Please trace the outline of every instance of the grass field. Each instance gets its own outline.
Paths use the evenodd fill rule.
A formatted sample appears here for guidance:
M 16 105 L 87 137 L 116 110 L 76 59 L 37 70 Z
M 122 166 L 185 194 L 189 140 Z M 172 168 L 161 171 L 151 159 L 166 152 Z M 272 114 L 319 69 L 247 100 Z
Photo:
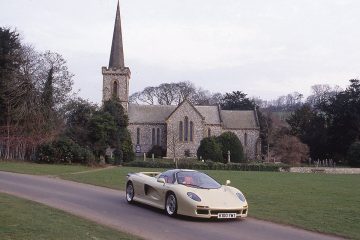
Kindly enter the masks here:
M 360 175 L 338 175 L 316 174 L 304 174 L 269 172 L 257 172 L 220 171 L 204 171 L 223 184 L 227 178 L 232 181 L 232 185 L 242 190 L 245 194 L 250 205 L 249 216 L 257 218 L 297 226 L 305 229 L 344 236 L 355 239 L 360 239 Z M 60 177 L 65 179 L 117 189 L 124 190 L 125 181 L 125 177 L 128 172 L 149 171 L 160 171 L 163 169 L 147 169 L 124 167 L 115 167 L 117 168 L 105 169 L 100 171 L 75 174 L 61 173 Z M 14 166 L 20 171 L 17 166 Z
M 66 213 L 59 210 L 53 209 L 40 204 L 3 194 L 0 193 L 0 240 L 70 240 L 94 239 L 101 240 L 119 240 L 117 239 L 129 240 L 140 239 L 129 235 L 116 231 Z
M 78 165 L 64 165 L 42 164 L 37 164 L 22 162 L 18 162 L 0 161 L 0 171 L 6 171 L 11 172 L 28 174 L 37 175 L 55 175 L 66 174 L 76 172 L 86 171 L 94 169 L 90 167 Z

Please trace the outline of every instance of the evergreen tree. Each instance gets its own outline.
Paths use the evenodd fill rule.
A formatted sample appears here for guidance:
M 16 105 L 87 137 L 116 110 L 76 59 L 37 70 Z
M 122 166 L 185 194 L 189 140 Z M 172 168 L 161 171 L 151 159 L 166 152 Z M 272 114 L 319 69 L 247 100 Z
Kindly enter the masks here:
M 348 150 L 349 146 L 358 139 L 360 139 L 360 80 L 354 79 L 350 81 L 350 86 L 346 90 L 339 93 L 330 99 L 329 104 L 323 104 L 321 109 L 326 116 L 327 123 L 328 127 L 329 141 L 329 151 L 335 157 L 340 159 L 344 159 Z
M 8 102 L 6 93 L 8 90 L 12 80 L 16 74 L 19 68 L 21 61 L 21 57 L 20 53 L 21 47 L 19 36 L 17 32 L 7 28 L 0 27 L 0 125 L 6 125 L 10 119 L 8 106 Z
M 314 109 L 309 104 L 305 104 L 298 109 L 286 120 L 290 127 L 290 134 L 297 137 L 304 143 L 308 145 L 310 149 L 310 155 L 312 159 L 323 159 L 332 157 L 329 153 L 328 144 L 328 132 L 325 117 Z
M 198 159 L 209 160 L 220 162 L 223 160 L 221 149 L 221 147 L 218 142 L 217 142 L 215 137 L 208 137 L 201 140 L 200 145 L 197 151 L 197 155 Z
M 224 163 L 227 163 L 228 153 L 230 151 L 231 162 L 246 162 L 246 159 L 244 155 L 243 147 L 239 139 L 234 132 L 225 132 L 216 138 L 216 140 L 219 144 L 221 147 L 223 159 Z
M 222 99 L 221 100 L 221 105 L 222 109 L 229 110 L 254 110 L 255 108 L 255 103 L 245 96 L 247 96 L 246 94 L 241 92 L 242 91 L 234 91 L 231 93 L 226 93 Z
M 94 114 L 90 121 L 89 126 L 90 127 L 89 134 L 90 139 L 96 154 L 99 157 L 105 155 L 105 150 L 109 147 L 114 149 L 115 161 L 117 163 L 132 161 L 135 156 L 132 144 L 131 137 L 130 133 L 127 128 L 128 124 L 128 118 L 122 106 L 120 101 L 116 99 L 110 99 L 112 100 L 105 101 L 103 107 L 98 111 Z
M 356 167 L 360 167 L 360 141 L 356 141 L 350 146 L 348 152 L 347 151 L 347 156 L 346 158 L 350 166 Z
M 80 98 L 70 101 L 65 107 L 66 130 L 65 132 L 66 136 L 67 136 L 77 143 L 82 146 L 90 146 L 91 144 L 89 140 L 89 125 L 92 117 L 98 110 L 97 106 L 85 100 Z
M 51 67 L 48 73 L 48 74 L 44 87 L 42 95 L 42 102 L 44 115 L 46 118 L 46 119 L 50 120 L 53 114 L 54 109 L 53 84 L 53 67 Z

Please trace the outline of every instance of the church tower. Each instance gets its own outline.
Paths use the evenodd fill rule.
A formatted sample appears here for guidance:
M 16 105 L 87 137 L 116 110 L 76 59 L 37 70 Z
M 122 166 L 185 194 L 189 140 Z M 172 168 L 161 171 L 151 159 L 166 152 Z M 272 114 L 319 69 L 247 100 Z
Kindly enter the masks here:
M 130 69 L 127 67 L 125 67 L 124 58 L 122 37 L 122 33 L 120 11 L 120 7 L 118 2 L 115 21 L 111 50 L 109 63 L 109 67 L 102 67 L 103 83 L 103 101 L 107 101 L 113 97 L 115 97 L 119 99 L 126 113 L 128 109 L 129 87 L 129 82 L 131 75 Z

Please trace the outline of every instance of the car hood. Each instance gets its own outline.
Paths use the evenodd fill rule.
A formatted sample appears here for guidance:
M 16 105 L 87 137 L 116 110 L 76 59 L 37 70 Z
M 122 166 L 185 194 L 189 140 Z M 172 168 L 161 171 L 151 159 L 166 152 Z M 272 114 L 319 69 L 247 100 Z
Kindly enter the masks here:
M 207 206 L 211 208 L 227 209 L 236 208 L 242 208 L 248 204 L 243 202 L 236 196 L 236 191 L 232 190 L 229 186 L 223 186 L 218 189 L 206 189 L 192 188 L 188 188 L 188 192 L 192 192 L 196 194 L 201 198 L 201 202 L 196 205 L 198 205 Z

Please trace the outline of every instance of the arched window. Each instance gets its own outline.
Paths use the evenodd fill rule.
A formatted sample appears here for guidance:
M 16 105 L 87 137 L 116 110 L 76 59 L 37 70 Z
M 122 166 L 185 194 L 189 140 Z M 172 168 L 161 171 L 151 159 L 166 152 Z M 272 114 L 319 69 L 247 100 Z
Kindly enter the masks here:
M 114 97 L 118 97 L 118 85 L 117 81 L 114 81 L 113 86 L 113 95 Z
M 190 140 L 192 143 L 193 139 L 194 125 L 192 121 L 190 121 Z
M 137 128 L 137 143 L 139 146 L 140 142 L 140 128 Z
M 244 145 L 247 146 L 248 138 L 248 136 L 246 132 L 244 135 Z
M 188 141 L 189 131 L 189 121 L 187 116 L 186 115 L 184 122 L 184 141 L 186 142 Z
M 179 123 L 179 141 L 183 141 L 183 123 L 181 120 Z
M 156 141 L 155 140 L 156 135 L 155 137 L 155 128 L 152 128 L 152 145 L 155 145 Z
M 160 128 L 157 128 L 157 138 L 156 136 L 157 140 L 157 145 L 160 146 Z
M 211 137 L 211 130 L 212 129 L 208 128 L 208 137 Z

